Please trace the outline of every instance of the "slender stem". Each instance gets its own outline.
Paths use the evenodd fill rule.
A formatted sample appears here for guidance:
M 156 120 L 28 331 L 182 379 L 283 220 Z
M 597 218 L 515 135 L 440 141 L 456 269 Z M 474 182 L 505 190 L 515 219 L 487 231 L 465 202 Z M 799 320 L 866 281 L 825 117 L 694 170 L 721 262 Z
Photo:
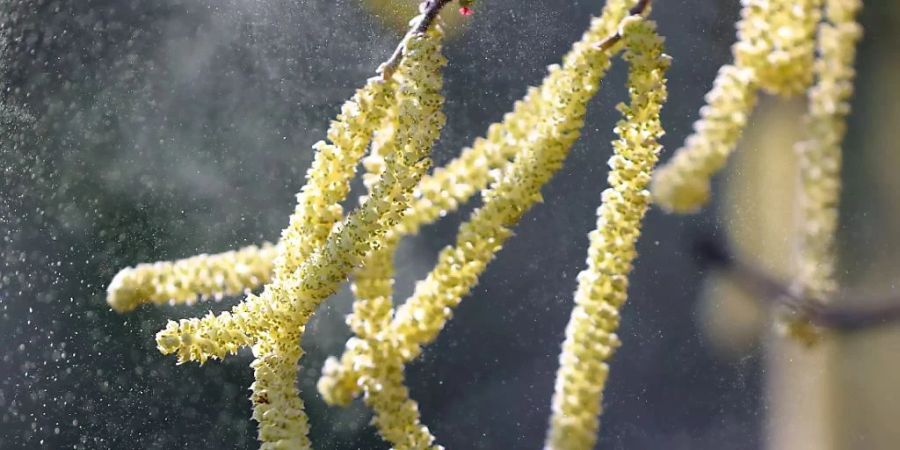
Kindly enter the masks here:
M 420 5 L 420 18 L 406 35 L 425 33 L 437 17 L 443 7 L 454 0 L 425 0 Z M 379 66 L 377 71 L 384 80 L 390 79 L 402 60 L 405 42 L 405 38 L 397 47 L 389 59 Z M 652 2 L 651 0 L 639 0 L 629 11 L 629 16 L 644 15 L 648 10 Z M 596 45 L 602 50 L 608 49 L 620 41 L 623 36 L 618 32 Z
M 900 322 L 900 299 L 896 298 L 873 299 L 862 302 L 857 299 L 841 298 L 834 298 L 827 304 L 820 299 L 800 297 L 787 284 L 761 269 L 736 256 L 723 244 L 705 240 L 695 244 L 694 252 L 708 265 L 728 272 L 741 288 L 755 294 L 755 299 L 787 308 L 805 316 L 815 325 L 841 332 L 859 331 L 893 323 Z
M 642 16 L 648 11 L 652 1 L 650 0 L 639 0 L 637 4 L 629 10 L 629 14 L 628 17 L 635 16 Z M 607 50 L 617 43 L 622 39 L 621 33 L 618 31 L 596 45 L 601 50 Z
M 425 0 L 420 6 L 420 10 L 422 13 L 422 18 L 413 30 L 414 33 L 425 33 L 431 24 L 436 18 L 442 8 L 453 0 Z
M 425 0 L 420 5 L 420 14 L 419 19 L 406 36 L 425 33 L 437 17 L 442 8 L 453 0 Z M 384 80 L 389 79 L 397 69 L 402 59 L 406 39 L 404 38 L 398 45 L 389 59 L 378 67 L 378 72 Z

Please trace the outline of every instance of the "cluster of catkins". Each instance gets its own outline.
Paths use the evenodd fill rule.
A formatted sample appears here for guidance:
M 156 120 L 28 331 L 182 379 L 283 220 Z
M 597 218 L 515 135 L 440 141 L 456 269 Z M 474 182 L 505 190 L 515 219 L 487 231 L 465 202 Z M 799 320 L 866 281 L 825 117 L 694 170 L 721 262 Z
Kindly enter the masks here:
M 541 199 L 541 189 L 560 168 L 584 124 L 586 110 L 614 56 L 621 51 L 629 67 L 629 103 L 617 106 L 623 117 L 616 126 L 607 189 L 602 192 L 596 228 L 591 234 L 586 269 L 579 275 L 575 303 L 560 356 L 546 449 L 590 449 L 596 443 L 602 394 L 612 353 L 620 344 L 616 334 L 643 217 L 654 198 L 668 209 L 683 211 L 697 207 L 708 196 L 708 179 L 735 145 L 754 103 L 757 88 L 784 95 L 804 91 L 815 74 L 818 83 L 810 91 L 810 140 L 798 146 L 804 158 L 804 189 L 809 200 L 803 210 L 810 220 L 804 289 L 817 289 L 830 282 L 831 273 L 819 265 L 831 251 L 822 234 L 833 233 L 833 210 L 843 120 L 852 77 L 853 46 L 860 33 L 854 21 L 858 1 L 828 0 L 827 22 L 819 25 L 818 59 L 812 42 L 822 1 L 746 0 L 733 66 L 723 67 L 694 134 L 664 170 L 653 176 L 663 132 L 659 115 L 666 98 L 665 74 L 670 62 L 653 22 L 646 20 L 647 1 L 611 0 L 559 65 L 552 65 L 546 78 L 454 160 L 428 174 L 430 150 L 443 125 L 441 33 L 439 24 L 405 36 L 400 63 L 387 76 L 372 78 L 345 104 L 327 132 L 328 141 L 320 141 L 293 214 L 278 243 L 123 269 L 108 288 L 108 301 L 116 311 L 127 312 L 145 303 L 187 302 L 263 288 L 226 312 L 172 322 L 156 336 L 160 351 L 177 355 L 179 363 L 225 357 L 243 347 L 252 348 L 254 377 L 251 398 L 263 448 L 310 448 L 307 420 L 296 384 L 304 328 L 314 311 L 349 277 L 356 300 L 347 322 L 354 333 L 341 357 L 327 360 L 317 390 L 328 403 L 344 405 L 360 394 L 374 412 L 373 421 L 382 437 L 398 449 L 441 448 L 424 424 L 404 382 L 404 368 L 433 341 L 527 211 Z M 399 241 L 468 201 L 478 192 L 482 203 L 460 227 L 454 244 L 441 251 L 434 268 L 395 309 L 393 297 L 393 257 Z M 367 189 L 357 208 L 345 215 L 342 206 L 359 161 L 364 167 L 363 181 Z M 424 15 L 413 20 L 414 30 L 424 19 Z
M 799 169 L 799 233 L 792 289 L 797 296 L 815 301 L 826 301 L 835 291 L 835 232 L 837 228 L 840 191 L 841 148 L 853 87 L 855 50 L 863 31 L 855 19 L 862 5 L 861 0 L 744 0 L 738 30 L 738 40 L 732 48 L 734 63 L 721 68 L 692 134 L 666 165 L 655 174 L 652 187 L 655 202 L 667 210 L 682 213 L 693 212 L 703 206 L 710 196 L 712 176 L 721 169 L 736 146 L 755 106 L 759 91 L 786 97 L 806 93 L 808 105 L 805 120 L 807 138 L 795 145 Z M 804 317 L 785 317 L 783 324 L 787 333 L 809 344 L 814 343 L 820 334 Z

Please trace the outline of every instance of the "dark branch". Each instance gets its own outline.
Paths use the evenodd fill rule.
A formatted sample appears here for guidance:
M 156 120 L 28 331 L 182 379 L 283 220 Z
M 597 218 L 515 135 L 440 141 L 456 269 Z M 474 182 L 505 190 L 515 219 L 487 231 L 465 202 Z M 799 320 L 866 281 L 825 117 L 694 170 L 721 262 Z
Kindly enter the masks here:
M 647 10 L 651 3 L 651 0 L 639 0 L 637 4 L 629 11 L 629 15 L 643 15 Z
M 420 14 L 419 19 L 413 26 L 407 34 L 407 36 L 425 33 L 437 17 L 443 7 L 454 0 L 425 0 L 420 5 Z M 384 80 L 390 79 L 402 60 L 406 38 L 405 37 L 396 48 L 391 57 L 378 68 L 378 72 Z
M 852 301 L 848 298 L 832 298 L 827 304 L 820 299 L 806 298 L 799 296 L 785 283 L 751 264 L 732 254 L 725 244 L 708 240 L 697 242 L 693 251 L 705 264 L 728 272 L 741 288 L 754 294 L 757 299 L 797 312 L 815 325 L 837 331 L 849 332 L 869 329 L 880 326 L 900 322 L 900 298 L 889 298 L 861 301 Z
M 626 17 L 637 16 L 643 16 L 648 11 L 651 4 L 651 0 L 639 0 L 637 4 L 629 10 L 629 15 Z M 621 32 L 617 31 L 616 33 L 600 42 L 597 46 L 600 50 L 607 50 L 619 42 L 622 38 Z

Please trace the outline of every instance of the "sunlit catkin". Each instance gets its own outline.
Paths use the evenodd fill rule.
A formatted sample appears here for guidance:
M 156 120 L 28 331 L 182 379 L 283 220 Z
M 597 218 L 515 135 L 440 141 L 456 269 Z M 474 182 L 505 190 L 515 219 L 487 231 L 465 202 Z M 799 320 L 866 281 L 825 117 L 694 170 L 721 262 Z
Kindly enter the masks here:
M 256 288 L 269 281 L 273 270 L 273 261 L 277 252 L 276 247 L 271 244 L 266 243 L 259 246 L 249 246 L 236 250 L 211 255 L 203 254 L 180 260 L 143 264 L 121 270 L 113 279 L 107 290 L 107 301 L 111 308 L 120 313 L 128 312 L 143 304 L 184 303 L 190 304 L 199 299 L 241 294 L 246 290 Z
M 539 86 L 529 88 L 525 96 L 514 104 L 512 110 L 504 115 L 502 121 L 489 126 L 485 136 L 477 138 L 471 146 L 464 149 L 459 156 L 444 166 L 436 169 L 432 175 L 425 177 L 416 189 L 416 199 L 411 210 L 402 220 L 400 230 L 405 233 L 415 233 L 421 225 L 432 222 L 442 215 L 455 210 L 475 193 L 485 188 L 492 179 L 491 173 L 501 169 L 514 157 L 533 130 L 543 111 L 544 99 L 569 71 L 578 71 L 585 83 L 598 79 L 601 66 L 585 63 L 596 54 L 595 45 L 616 32 L 616 27 L 637 0 L 608 0 L 600 16 L 593 19 L 589 28 L 579 41 L 575 42 L 569 52 L 563 57 L 562 70 L 551 70 Z
M 279 242 L 281 250 L 275 265 L 277 276 L 286 276 L 302 264 L 315 248 L 321 245 L 332 230 L 333 225 L 343 219 L 344 214 L 340 202 L 346 198 L 357 165 L 363 156 L 375 130 L 394 99 L 393 81 L 385 82 L 373 77 L 342 106 L 340 114 L 331 123 L 327 132 L 328 142 L 320 141 L 313 145 L 316 156 L 306 175 L 307 182 L 297 196 L 297 205 L 288 225 L 283 231 Z
M 441 111 L 442 104 L 440 67 L 446 63 L 440 52 L 440 32 L 433 30 L 425 35 L 411 35 L 405 41 L 404 56 L 395 76 L 397 113 L 394 151 L 385 158 L 385 168 L 366 201 L 335 226 L 322 244 L 315 249 L 295 271 L 275 271 L 276 275 L 259 296 L 251 295 L 242 303 L 220 315 L 169 323 L 157 336 L 158 347 L 164 354 L 177 353 L 180 362 L 223 357 L 240 346 L 251 345 L 255 359 L 252 365 L 256 380 L 252 387 L 253 416 L 260 423 L 259 436 L 263 448 L 308 448 L 307 422 L 296 385 L 297 363 L 302 354 L 300 339 L 306 324 L 320 303 L 333 293 L 350 272 L 371 249 L 381 247 L 385 233 L 395 226 L 408 206 L 412 190 L 430 165 L 430 149 L 445 121 Z M 327 180 L 327 176 L 318 174 L 309 178 Z
M 820 20 L 822 0 L 742 0 L 741 20 L 737 24 L 738 41 L 733 48 L 735 64 L 739 67 L 752 69 L 761 88 L 767 92 L 787 96 L 803 93 L 811 83 L 813 77 L 812 70 L 815 51 L 814 39 L 816 27 Z
M 798 94 L 808 87 L 812 79 L 815 28 L 821 16 L 821 0 L 742 0 L 741 20 L 737 24 L 738 40 L 732 47 L 734 63 L 720 68 L 712 89 L 705 97 L 706 104 L 700 111 L 701 118 L 694 125 L 694 131 L 668 162 L 655 173 L 652 190 L 655 202 L 666 210 L 679 213 L 694 212 L 704 205 L 710 197 L 710 180 L 724 165 L 728 157 L 735 148 L 755 106 L 758 89 L 785 96 Z
M 348 318 L 348 324 L 357 336 L 352 338 L 360 353 L 355 366 L 359 374 L 358 384 L 346 389 L 331 389 L 327 386 L 319 386 L 320 392 L 357 394 L 356 389 L 364 391 L 364 401 L 374 412 L 373 422 L 381 436 L 397 450 L 439 448 L 433 445 L 435 439 L 426 426 L 422 425 L 417 403 L 410 398 L 409 392 L 404 383 L 404 362 L 397 351 L 390 336 L 389 324 L 393 315 L 392 298 L 393 270 L 393 257 L 397 242 L 396 234 L 389 234 L 382 248 L 372 251 L 367 257 L 364 266 L 354 272 L 353 292 L 356 299 L 353 306 L 353 312 Z M 322 377 L 319 383 L 326 383 L 337 378 Z M 348 404 L 351 398 L 347 398 L 339 403 Z M 333 403 L 335 399 L 326 399 Z
M 856 45 L 862 34 L 862 29 L 854 20 L 862 5 L 860 0 L 826 0 L 826 21 L 820 25 L 817 38 L 819 58 L 815 65 L 816 84 L 808 91 L 808 112 L 805 121 L 808 138 L 795 146 L 801 178 L 800 191 L 799 237 L 796 258 L 796 271 L 793 288 L 796 294 L 804 298 L 827 301 L 836 290 L 835 269 L 835 238 L 838 222 L 841 181 L 841 145 L 846 129 L 846 118 L 850 110 L 849 100 L 853 92 L 854 68 Z M 816 333 L 803 318 L 787 321 L 789 333 L 805 342 L 813 342 Z
M 616 333 L 619 323 L 619 311 L 627 299 L 628 279 L 636 253 L 635 244 L 640 232 L 642 219 L 650 203 L 650 193 L 646 190 L 661 147 L 657 141 L 663 134 L 659 114 L 666 97 L 665 74 L 671 59 L 663 53 L 663 40 L 656 34 L 655 23 L 636 17 L 627 19 L 622 27 L 626 51 L 624 56 L 630 65 L 629 81 L 630 104 L 618 106 L 623 118 L 614 129 L 620 138 L 612 143 L 616 154 L 610 159 L 609 188 L 602 193 L 602 204 L 598 210 L 597 228 L 591 232 L 586 269 L 579 274 L 574 308 L 567 329 L 555 385 L 549 431 L 545 448 L 555 450 L 588 450 L 594 447 L 599 427 L 602 393 L 609 370 L 608 361 L 620 343 Z
M 757 88 L 752 70 L 726 65 L 719 70 L 712 89 L 706 96 L 706 104 L 700 111 L 701 119 L 694 124 L 694 131 L 668 162 L 655 173 L 652 189 L 654 200 L 662 208 L 670 212 L 687 213 L 696 211 L 708 201 L 711 191 L 711 177 L 723 167 L 741 136 L 757 100 Z
M 352 312 L 346 319 L 365 355 L 357 366 L 360 370 L 360 382 L 355 387 L 365 391 L 364 401 L 374 412 L 373 422 L 381 436 L 397 450 L 430 448 L 435 439 L 421 421 L 417 403 L 410 398 L 408 389 L 404 386 L 404 366 L 386 333 L 393 315 L 394 256 L 400 236 L 395 227 L 386 235 L 381 247 L 371 251 L 361 266 L 354 270 L 351 289 L 355 298 Z M 375 179 L 384 169 L 383 159 L 393 151 L 389 134 L 398 129 L 392 125 L 382 128 L 373 143 L 371 155 L 364 160 L 366 171 L 365 178 Z M 356 392 L 352 389 L 330 389 L 323 387 L 320 392 Z M 371 191 L 372 183 L 365 183 Z M 324 383 L 331 378 L 322 378 Z
M 355 385 L 336 389 L 323 384 L 339 378 L 321 377 L 318 388 L 327 396 L 334 393 L 348 395 L 345 399 L 325 398 L 331 403 L 348 404 L 359 390 L 364 391 L 364 401 L 374 412 L 373 423 L 381 436 L 396 450 L 441 448 L 433 445 L 435 439 L 421 421 L 417 403 L 410 398 L 409 392 L 404 383 L 404 363 L 395 348 L 389 334 L 389 325 L 393 315 L 392 296 L 393 272 L 393 257 L 398 240 L 397 235 L 391 233 L 386 238 L 382 247 L 369 253 L 362 267 L 354 271 L 353 293 L 356 298 L 348 323 L 356 335 L 348 345 L 356 347 L 359 351 L 355 366 L 360 376 Z
M 344 218 L 340 203 L 349 191 L 349 183 L 355 173 L 356 166 L 364 153 L 373 131 L 391 100 L 392 90 L 389 83 L 373 78 L 343 105 L 337 119 L 332 121 L 327 133 L 330 143 L 321 140 L 313 146 L 316 156 L 306 176 L 307 181 L 299 194 L 295 211 L 277 246 L 265 245 L 258 248 L 253 246 L 215 255 L 200 255 L 182 260 L 140 265 L 122 270 L 113 280 L 108 289 L 108 304 L 118 312 L 127 312 L 144 303 L 190 303 L 198 298 L 238 294 L 266 283 L 278 272 L 278 276 L 286 276 L 304 262 L 314 248 L 322 244 L 336 222 Z

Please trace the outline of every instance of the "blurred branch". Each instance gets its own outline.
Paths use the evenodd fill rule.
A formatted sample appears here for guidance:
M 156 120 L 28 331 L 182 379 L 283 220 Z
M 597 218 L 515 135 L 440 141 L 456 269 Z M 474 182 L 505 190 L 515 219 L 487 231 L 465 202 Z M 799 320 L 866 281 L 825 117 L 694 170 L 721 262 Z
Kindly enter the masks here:
M 425 0 L 420 5 L 420 14 L 417 21 L 406 35 L 406 36 L 425 33 L 437 17 L 442 8 L 454 0 Z M 391 57 L 378 68 L 378 72 L 384 80 L 391 78 L 401 62 L 406 39 L 404 38 L 396 48 Z
M 821 299 L 801 297 L 791 290 L 788 284 L 776 278 L 762 269 L 734 255 L 726 244 L 707 239 L 695 242 L 693 253 L 701 260 L 701 264 L 726 271 L 740 287 L 754 294 L 753 298 L 778 306 L 783 306 L 806 317 L 815 325 L 841 332 L 848 332 L 864 330 L 888 324 L 900 322 L 900 298 L 888 298 L 867 300 L 861 303 L 858 299 L 836 297 L 831 299 L 826 303 Z

